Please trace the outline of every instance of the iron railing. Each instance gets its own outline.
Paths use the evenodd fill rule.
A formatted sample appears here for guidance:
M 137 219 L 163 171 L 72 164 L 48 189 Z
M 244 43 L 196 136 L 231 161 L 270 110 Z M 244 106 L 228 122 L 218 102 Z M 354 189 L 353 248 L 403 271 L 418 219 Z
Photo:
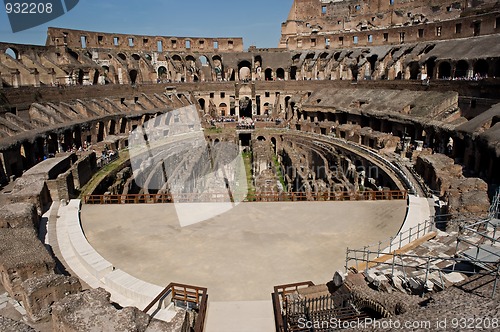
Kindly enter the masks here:
M 318 193 L 308 192 L 265 193 L 253 193 L 246 196 L 245 201 L 254 202 L 305 201 L 340 201 L 387 200 L 407 200 L 407 192 L 400 190 L 387 190 L 385 191 L 371 191 L 349 192 L 351 191 Z M 230 202 L 230 197 L 229 193 L 161 193 L 157 194 L 115 194 L 93 195 L 85 195 L 83 202 L 87 204 L 139 204 L 166 203 L 209 202 Z
M 275 321 L 276 332 L 287 332 L 288 330 L 282 315 L 286 314 L 287 308 L 285 300 L 287 294 L 295 292 L 300 288 L 305 288 L 316 285 L 311 281 L 307 281 L 305 282 L 295 283 L 276 286 L 274 287 L 274 291 L 272 294 L 272 298 L 273 306 Z
M 163 302 L 167 300 L 174 303 L 174 305 L 178 306 L 183 303 L 186 309 L 195 309 L 197 313 L 194 326 L 194 332 L 203 332 L 204 328 L 207 309 L 208 299 L 207 288 L 175 283 L 171 283 L 142 311 L 147 314 L 156 304 L 158 307 L 151 315 L 152 318 L 162 307 Z

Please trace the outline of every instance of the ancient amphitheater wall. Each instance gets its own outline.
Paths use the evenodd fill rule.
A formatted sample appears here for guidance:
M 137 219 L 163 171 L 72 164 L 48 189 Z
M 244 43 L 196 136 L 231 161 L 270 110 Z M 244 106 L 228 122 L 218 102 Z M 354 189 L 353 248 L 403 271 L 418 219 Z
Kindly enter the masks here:
M 495 7 L 494 1 L 466 5 L 456 1 L 440 1 L 430 4 L 426 1 L 404 1 L 390 0 L 386 2 L 374 1 L 343 1 L 325 2 L 310 0 L 299 0 L 294 3 L 287 22 L 282 24 L 282 35 L 279 47 L 295 50 L 302 49 L 316 49 L 380 45 L 386 45 L 470 37 L 497 33 L 499 12 Z
M 163 36 L 150 36 L 117 34 L 66 29 L 56 28 L 49 28 L 46 46 L 67 47 L 77 49 L 100 48 L 128 51 L 135 50 L 154 52 L 175 51 L 179 52 L 194 51 L 223 52 L 239 52 L 243 51 L 243 42 L 242 38 L 207 38 Z

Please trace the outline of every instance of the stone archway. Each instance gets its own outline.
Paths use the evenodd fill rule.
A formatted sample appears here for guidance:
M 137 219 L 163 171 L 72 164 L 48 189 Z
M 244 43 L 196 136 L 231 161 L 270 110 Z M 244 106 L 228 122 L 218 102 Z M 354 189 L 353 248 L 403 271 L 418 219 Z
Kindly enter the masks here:
M 420 66 L 418 62 L 416 61 L 411 61 L 408 66 L 411 80 L 417 80 L 420 73 Z
M 276 71 L 276 76 L 278 80 L 285 80 L 285 70 L 282 68 L 278 68 Z
M 440 63 L 438 69 L 438 78 L 441 79 L 447 79 L 451 78 L 451 65 L 449 62 L 445 61 L 444 61 Z
M 250 62 L 245 60 L 246 61 L 241 61 L 238 65 L 238 69 L 239 79 L 243 81 L 250 80 L 252 79 L 251 72 L 251 66 Z
M 218 109 L 219 107 L 219 115 L 223 117 L 227 115 L 228 115 L 228 113 L 227 104 L 225 103 L 220 103 Z
M 158 78 L 159 80 L 166 79 L 168 75 L 168 72 L 166 67 L 162 66 L 160 66 L 157 71 Z
M 239 100 L 239 117 L 251 118 L 253 114 L 252 113 L 252 101 L 249 97 L 245 97 Z
M 479 59 L 474 65 L 474 76 L 482 77 L 486 77 L 488 74 L 489 66 L 487 61 L 483 59 Z
M 201 110 L 205 111 L 205 109 L 206 103 L 204 98 L 200 98 L 199 100 L 198 98 L 198 102 L 200 106 Z
M 468 76 L 469 65 L 466 60 L 462 60 L 458 61 L 455 67 L 455 73 L 454 77 L 457 78 L 467 78 Z
M 264 73 L 265 79 L 267 81 L 272 81 L 273 79 L 273 70 L 271 68 L 267 68 Z
M 130 79 L 130 83 L 133 85 L 137 83 L 138 75 L 138 71 L 134 69 L 132 69 L 131 71 L 130 69 L 129 75 Z
M 15 60 L 19 60 L 19 51 L 16 49 L 11 47 L 6 49 L 5 54 L 9 56 Z
M 297 67 L 295 66 L 291 66 L 290 71 L 290 79 L 292 80 L 296 80 L 297 78 Z

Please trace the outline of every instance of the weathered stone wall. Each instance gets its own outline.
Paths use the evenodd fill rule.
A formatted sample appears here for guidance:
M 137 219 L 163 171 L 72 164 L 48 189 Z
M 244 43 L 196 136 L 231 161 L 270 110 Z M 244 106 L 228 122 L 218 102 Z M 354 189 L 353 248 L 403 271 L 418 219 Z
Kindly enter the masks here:
M 0 330 L 3 332 L 36 332 L 36 330 L 32 328 L 28 325 L 22 322 L 15 321 L 11 319 L 0 315 Z
M 57 28 L 48 28 L 47 46 L 66 47 L 77 49 L 94 48 L 104 48 L 120 50 L 129 50 L 154 52 L 171 51 L 192 51 L 205 52 L 230 51 L 239 52 L 243 51 L 243 42 L 242 38 L 204 38 L 182 37 L 152 36 L 130 35 L 95 32 L 76 30 Z M 158 44 L 161 43 L 161 48 Z
M 293 5 L 287 21 L 282 24 L 282 34 L 279 47 L 291 49 L 315 49 L 334 48 L 349 46 L 385 45 L 469 37 L 497 33 L 498 29 L 496 22 L 498 15 L 498 7 L 494 1 L 486 1 L 479 3 L 468 3 L 466 7 L 461 3 L 454 0 L 426 1 L 390 1 L 382 2 L 375 0 L 357 1 L 337 1 L 326 3 L 316 0 L 296 0 Z
M 34 230 L 30 229 L 5 229 L 0 229 L 0 279 L 4 287 L 10 295 L 17 300 L 22 300 L 22 282 L 33 277 L 40 276 L 53 273 L 55 266 L 55 262 L 37 237 Z
M 50 319 L 50 315 L 51 305 L 66 296 L 80 292 L 82 289 L 80 282 L 77 278 L 54 274 L 50 274 L 43 276 L 39 276 L 25 280 L 21 285 L 22 291 L 21 296 L 23 305 L 30 320 L 35 321 Z
M 490 206 L 490 202 L 488 196 L 488 184 L 479 178 L 462 178 L 460 179 L 453 179 L 448 188 L 445 189 L 444 197 L 448 203 L 448 213 L 455 216 L 458 220 L 466 216 L 486 217 Z
M 186 317 L 186 313 L 181 310 L 170 323 L 153 320 L 146 314 L 136 308 L 128 307 L 118 310 L 110 302 L 110 294 L 101 288 L 85 291 L 74 295 L 70 295 L 56 303 L 52 307 L 53 332 L 67 332 L 114 331 L 132 332 L 148 330 L 148 326 L 156 331 L 176 331 L 184 332 L 181 327 L 185 326 Z
M 13 190 L 9 193 L 0 196 L 0 203 L 5 204 L 18 203 L 22 202 L 31 203 L 35 205 L 37 209 L 37 213 L 41 215 L 45 206 L 51 202 L 50 194 L 48 188 L 44 179 L 37 176 L 24 176 L 17 179 L 15 182 Z
M 77 162 L 73 165 L 72 169 L 72 173 L 74 181 L 74 185 L 75 189 L 79 190 L 91 179 L 95 172 L 97 168 L 96 161 L 96 153 L 92 152 L 85 155 L 81 156 Z
M 72 198 L 75 198 L 75 188 L 72 170 L 68 170 L 63 173 L 59 174 L 55 180 L 48 180 L 46 181 L 50 194 L 52 201 L 58 201 L 62 199 L 68 201 Z
M 431 155 L 418 155 L 415 168 L 432 190 L 437 191 L 437 195 L 447 203 L 447 212 L 451 215 L 450 219 L 462 219 L 469 216 L 486 217 L 490 204 L 488 196 L 488 186 L 486 182 L 478 178 L 465 178 L 462 172 L 462 167 L 453 163 L 453 159 L 441 154 L 435 154 Z
M 463 177 L 462 172 L 462 166 L 454 164 L 454 160 L 442 154 L 434 154 L 432 155 L 422 155 L 417 158 L 415 168 L 418 174 L 420 174 L 431 189 L 437 191 L 439 196 L 444 196 L 445 190 L 451 186 L 451 181 L 455 179 L 459 179 Z
M 37 213 L 36 206 L 32 203 L 13 203 L 0 207 L 0 228 L 25 228 L 38 229 L 39 217 Z

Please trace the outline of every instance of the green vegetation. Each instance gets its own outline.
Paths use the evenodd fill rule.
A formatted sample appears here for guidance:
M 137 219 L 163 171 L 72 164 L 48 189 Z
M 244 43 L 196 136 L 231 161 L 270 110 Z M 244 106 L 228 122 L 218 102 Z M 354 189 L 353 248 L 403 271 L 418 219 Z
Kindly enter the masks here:
M 252 153 L 250 152 L 243 152 L 242 155 L 244 163 L 246 175 L 248 189 L 247 198 L 250 200 L 251 197 L 255 197 L 255 187 L 253 183 L 252 176 Z
M 92 178 L 81 190 L 79 197 L 79 199 L 83 199 L 84 195 L 90 195 L 105 178 L 124 164 L 129 158 L 129 154 L 127 150 L 123 150 L 119 152 L 119 157 L 115 160 L 106 165 L 99 170 Z
M 219 134 L 223 132 L 223 128 L 220 128 L 212 127 L 210 128 L 205 128 L 204 131 L 206 134 Z
M 285 182 L 284 177 L 281 170 L 281 166 L 278 160 L 276 155 L 273 155 L 274 163 L 275 167 L 275 171 L 279 178 L 280 183 L 282 184 L 283 188 L 284 191 L 287 192 L 287 187 Z

